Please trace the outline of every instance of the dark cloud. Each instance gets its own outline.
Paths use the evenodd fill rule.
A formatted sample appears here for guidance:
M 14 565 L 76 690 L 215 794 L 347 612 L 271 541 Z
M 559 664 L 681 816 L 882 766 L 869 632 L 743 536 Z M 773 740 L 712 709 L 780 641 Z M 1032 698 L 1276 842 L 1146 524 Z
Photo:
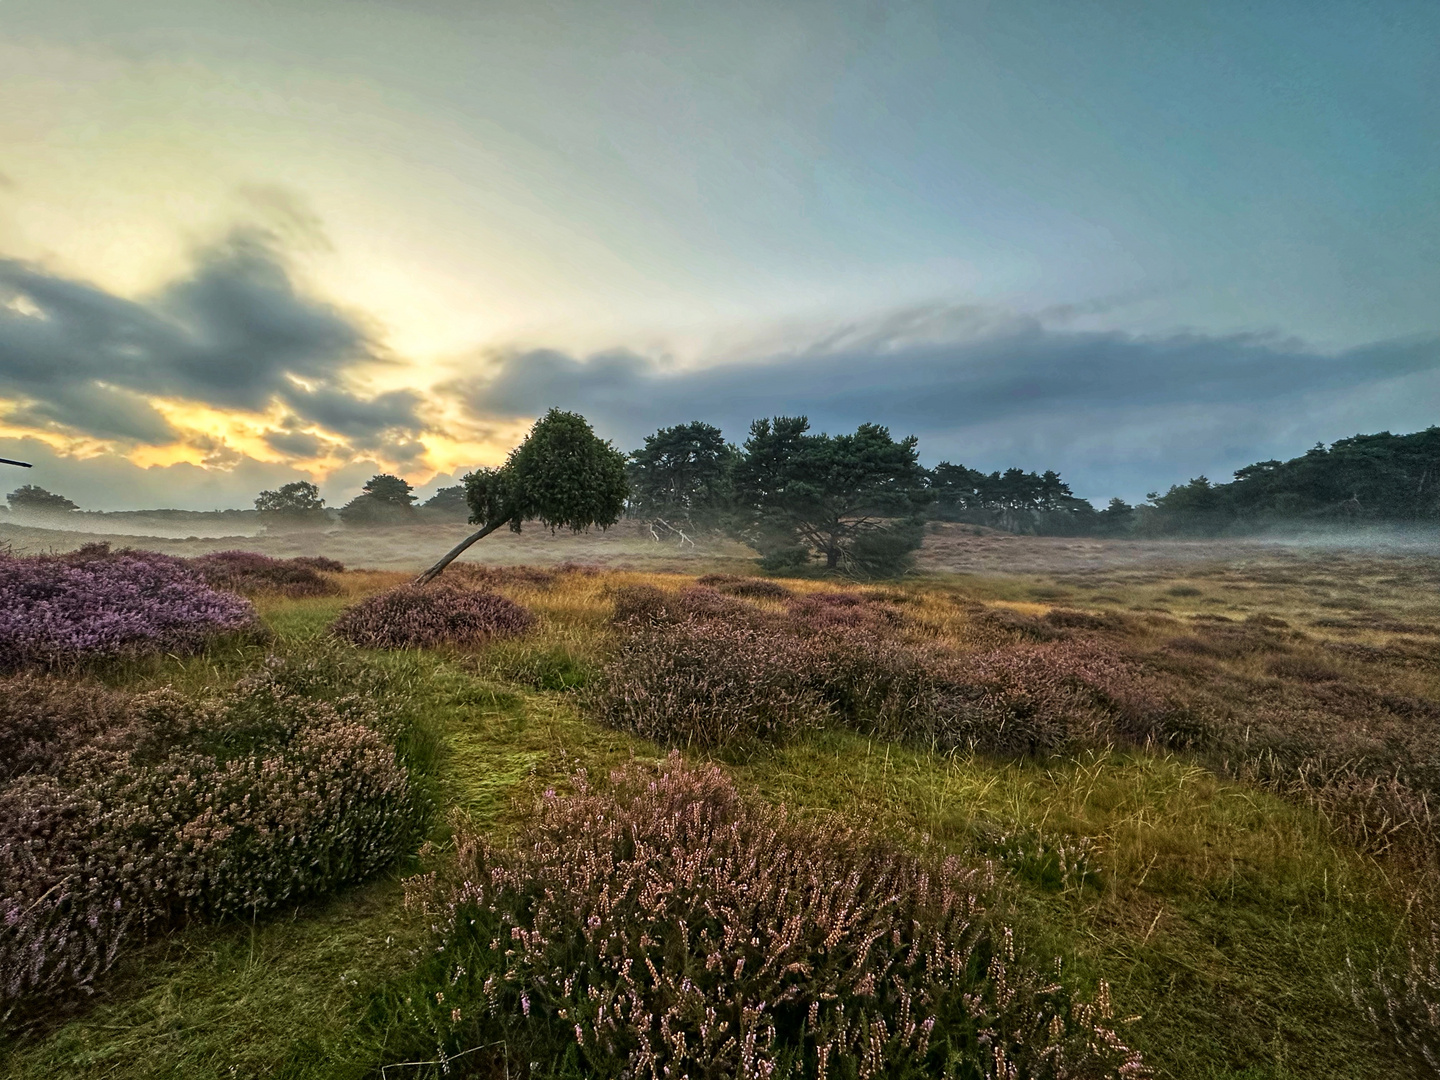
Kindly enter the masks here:
M 193 272 L 144 301 L 131 301 L 16 260 L 0 259 L 0 395 L 26 402 L 20 419 L 95 435 L 151 443 L 172 441 L 176 433 L 139 395 L 177 397 L 221 408 L 261 411 L 280 400 L 299 417 L 364 443 L 394 429 L 413 434 L 421 428 L 416 412 L 420 396 L 406 391 L 365 399 L 345 387 L 345 373 L 357 364 L 379 360 L 366 331 L 346 313 L 297 291 L 269 233 L 241 229 L 201 255 Z
M 270 431 L 265 434 L 264 441 L 274 449 L 290 457 L 314 459 L 324 457 L 335 445 L 310 433 L 289 431 Z
M 1209 470 L 1213 476 L 1262 457 L 1288 453 L 1366 428 L 1421 426 L 1435 421 L 1431 404 L 1440 385 L 1440 339 L 1384 342 L 1328 356 L 1294 341 L 1264 335 L 1139 337 L 1118 332 L 1086 333 L 1051 329 L 1038 322 L 1018 319 L 957 342 L 917 341 L 915 334 L 846 333 L 820 348 L 796 350 L 756 361 L 677 371 L 623 351 L 581 359 L 547 350 L 505 356 L 492 371 L 451 385 L 475 417 L 534 415 L 553 405 L 579 410 L 628 449 L 658 426 L 699 418 L 720 424 L 731 438 L 742 439 L 751 418 L 776 414 L 809 414 L 815 427 L 836 430 L 873 420 L 921 437 L 922 454 L 932 461 L 942 456 L 985 467 L 1056 467 L 1080 480 L 1091 495 L 1132 494 Z

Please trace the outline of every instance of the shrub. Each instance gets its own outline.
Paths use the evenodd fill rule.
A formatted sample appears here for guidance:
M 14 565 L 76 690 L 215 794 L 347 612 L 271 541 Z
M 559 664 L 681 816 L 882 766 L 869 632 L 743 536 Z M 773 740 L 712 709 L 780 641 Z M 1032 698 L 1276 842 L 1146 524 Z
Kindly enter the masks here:
M 113 659 L 166 652 L 185 653 L 198 651 L 217 635 L 239 631 L 262 632 L 250 602 L 237 596 L 210 588 L 182 560 L 146 552 L 111 552 L 102 545 L 61 557 L 12 557 L 0 553 L 0 671 L 33 665 L 53 667 L 83 661 Z
M 233 550 L 208 554 L 189 560 L 207 584 L 214 588 L 245 594 L 277 593 L 294 598 L 329 595 L 339 592 L 339 586 L 320 572 L 328 567 L 315 564 L 320 563 L 343 570 L 343 564 L 327 559 L 300 559 L 282 560 L 252 552 Z
M 340 561 L 324 556 L 300 556 L 289 560 L 292 564 L 327 573 L 343 573 L 346 569 L 345 565 Z
M 744 577 L 721 574 L 709 574 L 696 579 L 698 585 L 711 587 L 730 595 L 756 599 L 784 600 L 793 596 L 793 591 L 778 582 L 762 578 Z
M 1049 754 L 1088 745 L 1107 744 L 1121 738 L 1143 742 L 1171 709 L 1156 683 L 1115 651 L 1093 641 L 1080 640 L 1016 646 L 969 655 L 953 661 L 938 673 L 933 715 L 928 720 L 932 736 L 947 747 L 963 746 L 988 752 Z
M 800 640 L 739 621 L 692 618 L 671 622 L 652 621 L 632 626 L 600 675 L 590 701 L 603 722 L 669 744 L 712 747 L 770 739 L 780 740 L 825 723 L 826 710 L 818 695 L 806 685 L 807 650 Z
M 0 693 L 0 727 L 7 752 L 0 801 L 0 1016 L 89 987 L 130 940 L 190 920 L 263 913 L 372 874 L 415 844 L 427 811 L 371 697 L 350 696 L 328 701 L 295 692 L 308 676 L 271 665 L 217 698 L 189 699 L 169 690 L 130 695 L 50 680 L 12 679 Z
M 560 570 L 524 565 L 500 566 L 478 563 L 458 563 L 450 565 L 448 572 L 455 582 L 475 588 L 491 589 L 504 586 L 523 585 L 544 588 L 552 586 L 559 577 Z
M 522 634 L 534 626 L 534 616 L 527 609 L 496 593 L 463 588 L 449 583 L 436 583 L 421 587 L 408 584 L 368 598 L 342 612 L 331 627 L 333 633 L 354 644 L 367 648 L 390 649 L 433 647 L 445 644 L 467 645 Z
M 787 611 L 791 628 L 800 633 L 814 633 L 829 629 L 846 627 L 865 628 L 882 633 L 903 623 L 905 618 L 897 608 L 876 595 L 858 592 L 827 592 L 822 591 L 799 595 L 788 602 Z
M 754 606 L 705 586 L 697 586 L 675 591 L 669 591 L 648 585 L 629 585 L 614 589 L 614 623 L 635 626 L 651 623 L 675 622 L 697 619 L 729 619 L 753 623 L 759 620 L 761 612 Z
M 406 901 L 430 913 L 437 939 L 427 966 L 400 991 L 409 1005 L 409 1030 L 391 1034 L 391 1056 L 438 1053 L 446 1071 L 481 1075 L 500 1066 L 498 1046 L 529 1064 L 531 1076 L 854 1077 L 970 1076 L 1105 1077 L 1149 1075 L 1138 1054 L 1125 1046 L 1111 1027 L 1105 986 L 1094 1003 L 1075 1001 L 1061 986 L 1039 979 L 1016 960 L 1011 932 L 989 930 L 982 901 L 989 876 L 956 862 L 923 860 L 851 826 L 807 821 L 741 797 L 717 767 L 688 768 L 674 755 L 660 771 L 634 764 L 612 775 L 610 791 L 596 792 L 578 775 L 570 798 L 547 792 L 537 815 L 503 848 L 463 828 L 453 873 L 409 879 Z

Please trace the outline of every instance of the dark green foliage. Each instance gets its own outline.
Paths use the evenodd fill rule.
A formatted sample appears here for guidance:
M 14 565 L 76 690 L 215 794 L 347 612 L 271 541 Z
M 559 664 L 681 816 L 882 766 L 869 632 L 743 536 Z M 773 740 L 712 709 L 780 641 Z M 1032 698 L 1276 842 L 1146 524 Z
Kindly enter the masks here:
M 928 499 L 914 436 L 896 442 L 885 427 L 863 423 L 852 435 L 811 435 L 806 417 L 778 417 L 754 422 L 736 473 L 736 487 L 748 537 L 771 562 L 798 562 L 797 550 L 813 550 L 829 569 L 860 570 L 855 554 L 856 541 L 867 534 L 892 533 L 887 549 L 891 553 L 907 544 L 919 547 L 919 533 L 895 520 L 912 518 Z M 868 557 L 875 564 L 874 547 Z
M 1376 523 L 1440 523 L 1440 426 L 1406 435 L 1385 432 L 1342 439 L 1326 448 L 1322 443 L 1294 460 L 1260 462 L 1238 470 L 1230 483 L 1215 484 L 1202 475 L 1161 495 L 1151 493 L 1152 508 L 1145 521 L 1147 530 L 1164 533 L 1207 532 L 1293 522 Z
M 297 481 L 281 486 L 277 491 L 266 490 L 261 492 L 255 501 L 255 507 L 268 526 L 291 527 L 322 526 L 329 520 L 316 484 L 304 481 Z
M 733 472 L 740 455 L 717 427 L 696 421 L 663 429 L 646 438 L 643 447 L 631 453 L 628 468 L 630 488 L 629 511 L 633 516 L 650 519 L 667 526 L 695 529 L 717 526 L 731 511 L 733 502 Z
M 410 506 L 415 500 L 411 485 L 403 479 L 390 474 L 377 474 L 366 483 L 362 490 L 365 495 L 379 502 L 406 506 Z
M 1039 474 L 1014 468 L 988 474 L 949 462 L 942 462 L 927 473 L 928 486 L 933 496 L 932 515 L 941 519 L 965 521 L 1020 532 L 1069 535 L 1094 531 L 1097 526 L 1095 510 L 1088 501 L 1075 497 L 1068 484 L 1052 469 Z
M 855 536 L 848 553 L 850 570 L 857 578 L 892 578 L 913 570 L 916 552 L 922 544 L 924 531 L 924 519 L 913 517 L 889 522 L 886 528 L 864 531 Z
M 595 525 L 605 529 L 620 519 L 628 491 L 624 455 L 607 442 L 598 438 L 582 416 L 552 408 L 532 429 L 524 442 L 512 452 L 504 465 L 495 469 L 479 469 L 465 477 L 466 496 L 472 523 L 490 526 L 505 524 L 518 533 L 525 521 L 537 520 L 550 529 L 566 528 L 579 533 Z
M 464 485 L 458 484 L 438 489 L 433 496 L 421 505 L 420 510 L 424 517 L 436 520 L 467 520 L 469 512 Z
M 407 524 L 414 520 L 415 515 L 411 485 L 403 479 L 390 474 L 377 474 L 366 483 L 361 494 L 340 510 L 340 516 L 347 525 L 388 525 Z
M 20 513 L 45 514 L 67 513 L 79 509 L 78 505 L 69 499 L 32 484 L 26 484 L 8 494 L 6 498 L 11 510 Z

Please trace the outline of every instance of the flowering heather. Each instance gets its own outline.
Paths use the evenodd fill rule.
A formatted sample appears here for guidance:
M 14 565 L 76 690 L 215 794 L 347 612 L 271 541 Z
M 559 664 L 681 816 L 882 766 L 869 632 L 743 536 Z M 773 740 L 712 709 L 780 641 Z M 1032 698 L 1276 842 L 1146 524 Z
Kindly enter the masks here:
M 288 561 L 294 565 L 306 567 L 318 571 L 329 573 L 343 573 L 346 568 L 344 564 L 338 560 L 323 556 L 298 556 Z
M 795 597 L 788 603 L 787 616 L 790 626 L 798 632 L 815 632 L 844 627 L 864 628 L 879 632 L 902 625 L 905 620 L 898 608 L 873 594 L 850 592 L 814 592 Z
M 167 689 L 129 696 L 84 685 L 22 677 L 0 686 L 0 749 L 5 752 L 0 792 L 0 1018 L 90 986 L 130 940 L 190 920 L 262 913 L 372 874 L 414 844 L 425 810 L 372 704 L 353 698 L 329 702 L 295 694 L 290 675 L 272 666 L 219 698 L 193 701 Z
M 448 580 L 476 588 L 494 588 L 517 585 L 538 588 L 549 588 L 566 575 L 592 576 L 601 572 L 599 567 L 571 562 L 566 562 L 547 567 L 524 565 L 500 565 L 456 562 L 445 571 Z
M 1011 931 L 990 929 L 982 903 L 990 877 L 951 860 L 924 860 L 848 825 L 810 822 L 740 796 L 718 767 L 689 768 L 674 755 L 660 771 L 634 764 L 612 775 L 609 790 L 591 790 L 581 773 L 569 798 L 548 792 L 536 816 L 504 847 L 461 828 L 453 872 L 410 879 L 406 901 L 429 912 L 438 941 L 409 1001 L 410 1029 L 391 1033 L 391 1054 L 440 1056 L 445 1073 L 485 1075 L 500 1059 L 486 1060 L 482 1048 L 504 1042 L 507 1056 L 530 1062 L 530 1075 L 728 1078 L 931 1076 L 1094 1078 L 1150 1075 L 1139 1056 L 1114 1033 L 1104 985 L 1093 1003 L 1076 1001 L 1059 985 L 1038 978 L 1017 959 Z
M 892 605 L 860 593 L 818 593 L 792 600 L 783 616 L 771 615 L 703 587 L 670 592 L 640 585 L 616 591 L 616 618 L 621 630 L 620 643 L 593 692 L 592 704 L 605 722 L 666 743 L 709 747 L 784 737 L 834 722 L 868 733 L 944 746 L 1012 753 L 1052 753 L 1133 736 L 1143 741 L 1169 706 L 1153 680 L 1101 641 L 1081 639 L 1022 644 L 965 654 L 903 636 L 904 616 Z
M 14 670 L 28 665 L 55 666 L 73 662 L 167 652 L 184 653 L 197 651 L 219 633 L 259 630 L 254 610 L 246 599 L 210 588 L 179 559 L 147 552 L 106 552 L 89 555 L 16 557 L 0 554 L 0 670 Z
M 339 592 L 339 585 L 319 571 L 327 568 L 315 564 L 320 561 L 343 570 L 343 565 L 332 560 L 306 559 L 283 560 L 252 552 L 234 550 L 208 554 L 189 560 L 210 587 L 248 595 L 270 593 L 295 598 L 329 595 Z
M 696 579 L 698 585 L 711 587 L 728 594 L 753 599 L 785 600 L 793 596 L 793 591 L 780 583 L 769 579 L 720 574 L 709 574 Z
M 601 675 L 591 700 L 603 722 L 663 742 L 690 746 L 713 747 L 769 739 L 783 739 L 824 724 L 828 716 L 823 701 L 808 685 L 805 671 L 810 654 L 804 643 L 795 637 L 734 620 L 689 618 L 674 622 L 650 622 L 632 626 Z
M 614 623 L 633 627 L 653 623 L 675 622 L 696 619 L 727 619 L 753 623 L 762 615 L 756 607 L 706 586 L 697 586 L 675 591 L 663 590 L 651 585 L 627 585 L 614 590 Z
M 450 583 L 438 582 L 425 586 L 406 585 L 372 596 L 343 611 L 332 625 L 331 632 L 354 644 L 367 648 L 390 649 L 433 647 L 445 644 L 466 645 L 526 633 L 535 623 L 531 611 L 496 593 L 464 588 Z

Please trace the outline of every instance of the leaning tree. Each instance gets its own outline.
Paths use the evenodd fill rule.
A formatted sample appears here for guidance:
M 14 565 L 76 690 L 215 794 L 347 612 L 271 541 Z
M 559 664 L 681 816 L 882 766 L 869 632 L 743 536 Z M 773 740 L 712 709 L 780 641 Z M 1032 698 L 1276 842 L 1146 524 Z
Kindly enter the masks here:
M 588 422 L 578 414 L 552 409 L 535 423 L 525 440 L 513 450 L 502 467 L 478 469 L 464 478 L 470 521 L 482 527 L 462 541 L 415 581 L 422 585 L 436 578 L 454 559 L 472 545 L 505 525 L 518 533 L 526 521 L 538 521 L 553 531 L 563 527 L 579 533 L 595 525 L 604 529 L 620 519 L 628 492 L 624 455 L 610 443 L 597 437 Z

